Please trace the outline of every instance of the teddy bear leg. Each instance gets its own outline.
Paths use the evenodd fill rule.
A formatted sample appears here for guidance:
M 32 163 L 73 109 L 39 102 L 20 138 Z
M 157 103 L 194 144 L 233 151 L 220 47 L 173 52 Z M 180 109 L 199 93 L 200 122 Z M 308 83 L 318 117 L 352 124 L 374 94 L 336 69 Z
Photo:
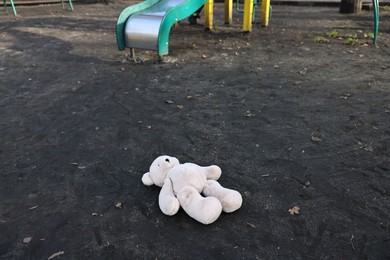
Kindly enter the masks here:
M 218 199 L 212 197 L 206 198 L 201 196 L 198 191 L 194 187 L 188 186 L 184 186 L 177 194 L 177 196 L 181 206 L 189 216 L 200 222 L 204 224 L 210 224 L 214 222 L 220 215 L 222 211 L 222 206 Z
M 241 194 L 237 191 L 230 189 L 225 188 L 220 185 L 217 181 L 212 180 L 208 180 L 203 190 L 203 194 L 208 197 L 211 196 L 211 197 L 215 197 L 221 202 L 223 209 L 224 212 L 229 213 L 234 211 L 240 208 L 242 204 L 242 198 Z
M 159 206 L 162 212 L 167 215 L 171 216 L 177 213 L 180 207 L 180 206 L 179 202 L 174 193 L 171 180 L 168 178 L 166 178 L 163 185 L 159 195 Z

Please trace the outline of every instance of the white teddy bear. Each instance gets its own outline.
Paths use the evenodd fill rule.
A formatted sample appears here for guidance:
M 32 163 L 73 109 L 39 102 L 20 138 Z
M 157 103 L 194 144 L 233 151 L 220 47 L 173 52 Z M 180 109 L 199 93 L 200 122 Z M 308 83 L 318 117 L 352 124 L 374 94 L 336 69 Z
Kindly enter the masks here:
M 209 224 L 214 222 L 220 215 L 222 210 L 227 213 L 233 212 L 241 207 L 242 203 L 242 197 L 240 193 L 236 191 L 222 187 L 217 181 L 221 175 L 221 169 L 215 165 L 203 167 L 193 163 L 188 163 L 180 164 L 177 158 L 164 155 L 159 157 L 153 161 L 148 172 L 143 175 L 142 181 L 145 185 L 150 186 L 154 184 L 162 188 L 159 195 L 159 206 L 163 213 L 170 216 L 176 214 L 181 206 L 187 214 L 196 220 L 204 224 Z M 205 197 L 200 194 L 201 192 Z

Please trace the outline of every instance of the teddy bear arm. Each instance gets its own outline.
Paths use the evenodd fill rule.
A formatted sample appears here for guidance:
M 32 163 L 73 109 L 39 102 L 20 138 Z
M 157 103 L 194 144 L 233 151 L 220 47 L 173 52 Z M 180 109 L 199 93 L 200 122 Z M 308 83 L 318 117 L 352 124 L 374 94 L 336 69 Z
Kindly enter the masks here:
M 159 206 L 162 212 L 167 215 L 171 216 L 177 213 L 180 207 L 180 204 L 174 193 L 172 183 L 170 179 L 166 178 L 163 185 L 159 195 Z
M 208 197 L 215 197 L 221 202 L 223 209 L 224 212 L 229 213 L 234 211 L 240 208 L 242 204 L 242 197 L 240 193 L 238 191 L 222 187 L 219 183 L 219 182 L 212 180 L 208 180 L 203 190 L 203 194 Z

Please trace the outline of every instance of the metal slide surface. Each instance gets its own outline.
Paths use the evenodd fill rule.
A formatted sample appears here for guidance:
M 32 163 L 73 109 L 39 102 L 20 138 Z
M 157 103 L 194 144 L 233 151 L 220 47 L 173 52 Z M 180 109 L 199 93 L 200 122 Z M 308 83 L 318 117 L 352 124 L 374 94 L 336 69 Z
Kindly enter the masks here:
M 127 47 L 144 49 L 157 50 L 157 44 L 160 26 L 167 11 L 182 3 L 187 0 L 163 0 L 149 8 L 139 13 L 132 15 L 127 21 L 125 27 L 125 39 Z
M 142 49 L 157 50 L 160 56 L 168 54 L 168 40 L 170 30 L 173 24 L 191 15 L 205 3 L 205 0 L 161 0 L 154 3 L 146 8 L 133 12 L 126 17 L 119 17 L 117 25 L 117 33 L 123 33 L 123 36 L 117 35 L 118 45 L 122 44 L 129 48 L 137 48 Z M 118 28 L 120 21 L 125 18 L 126 20 L 123 26 L 123 31 L 121 32 Z M 125 41 L 122 43 L 119 41 Z

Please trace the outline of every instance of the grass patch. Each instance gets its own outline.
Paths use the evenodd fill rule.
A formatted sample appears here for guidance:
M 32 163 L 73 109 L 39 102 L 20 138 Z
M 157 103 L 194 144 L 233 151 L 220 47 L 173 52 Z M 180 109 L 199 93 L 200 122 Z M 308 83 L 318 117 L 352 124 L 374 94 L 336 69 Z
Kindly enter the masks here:
M 332 32 L 328 32 L 327 35 L 329 38 L 338 38 L 340 35 L 340 33 L 336 31 L 330 31 Z
M 345 44 L 350 45 L 355 45 L 359 43 L 358 37 L 357 34 L 347 34 L 346 37 Z
M 326 37 L 322 36 L 315 36 L 314 41 L 318 43 L 323 43 L 330 42 Z
M 379 6 L 380 11 L 390 11 L 390 6 Z
M 372 39 L 374 38 L 374 34 L 372 33 L 364 33 L 364 32 L 360 30 L 356 33 L 349 33 L 343 34 L 338 31 L 334 30 L 333 30 L 320 35 L 316 35 L 313 40 L 317 43 L 340 43 L 348 45 L 372 45 Z

